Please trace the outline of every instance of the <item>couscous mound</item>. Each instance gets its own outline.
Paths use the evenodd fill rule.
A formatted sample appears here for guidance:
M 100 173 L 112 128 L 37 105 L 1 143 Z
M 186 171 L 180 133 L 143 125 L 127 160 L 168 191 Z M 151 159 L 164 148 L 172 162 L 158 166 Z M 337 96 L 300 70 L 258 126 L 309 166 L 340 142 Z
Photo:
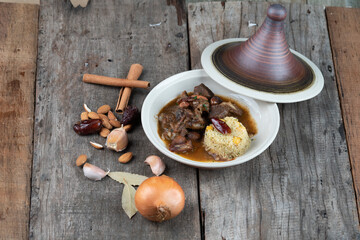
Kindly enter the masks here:
M 211 124 L 206 127 L 204 139 L 204 147 L 208 153 L 214 156 L 215 160 L 231 160 L 244 154 L 250 146 L 251 140 L 248 134 L 246 129 L 236 118 L 232 117 L 226 117 L 222 120 L 231 128 L 231 133 L 227 134 L 223 134 L 218 131 L 214 128 L 213 124 Z

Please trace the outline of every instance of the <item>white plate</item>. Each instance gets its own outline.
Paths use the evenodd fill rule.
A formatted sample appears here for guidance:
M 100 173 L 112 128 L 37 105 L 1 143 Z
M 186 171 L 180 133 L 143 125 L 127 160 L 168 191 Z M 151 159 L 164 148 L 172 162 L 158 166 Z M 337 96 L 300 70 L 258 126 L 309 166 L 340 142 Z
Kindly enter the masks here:
M 222 45 L 232 42 L 246 41 L 246 38 L 232 38 L 218 41 L 213 43 L 206 47 L 202 54 L 201 59 L 201 63 L 204 69 L 208 75 L 212 77 L 215 81 L 227 88 L 231 90 L 239 93 L 259 100 L 270 102 L 283 103 L 289 103 L 298 102 L 310 99 L 314 97 L 320 93 L 324 85 L 324 79 L 322 74 L 318 67 L 310 60 L 301 54 L 291 49 L 290 50 L 293 54 L 297 56 L 307 63 L 313 71 L 315 78 L 313 83 L 308 87 L 303 90 L 297 92 L 289 93 L 271 93 L 257 90 L 243 86 L 230 80 L 217 70 L 212 61 L 212 55 L 215 50 Z
M 240 164 L 250 160 L 254 158 L 266 150 L 276 137 L 279 128 L 280 118 L 278 108 L 275 103 L 270 103 L 257 100 L 241 95 L 218 84 L 207 75 L 204 70 L 194 70 L 177 74 L 168 78 L 157 85 L 147 96 L 143 104 L 141 114 L 141 119 L 143 128 L 148 138 L 157 149 L 167 156 L 177 161 L 194 167 L 205 168 L 221 168 L 228 167 Z M 158 134 L 157 115 L 164 106 L 170 101 L 177 97 L 185 90 L 191 92 L 195 86 L 200 85 L 198 84 L 203 83 L 211 89 L 216 94 L 229 97 L 237 101 L 248 108 L 258 127 L 258 133 L 254 136 L 250 147 L 246 153 L 232 161 L 222 162 L 200 162 L 187 159 L 168 150 L 165 144 Z

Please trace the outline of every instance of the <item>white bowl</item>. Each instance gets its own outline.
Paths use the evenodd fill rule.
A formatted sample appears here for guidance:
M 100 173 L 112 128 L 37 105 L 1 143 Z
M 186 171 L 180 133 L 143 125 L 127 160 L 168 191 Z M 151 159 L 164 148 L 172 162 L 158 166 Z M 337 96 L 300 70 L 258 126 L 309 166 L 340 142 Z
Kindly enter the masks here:
M 213 80 L 202 69 L 183 72 L 170 77 L 158 84 L 147 96 L 143 104 L 141 114 L 141 119 L 143 128 L 150 142 L 160 151 L 167 156 L 181 163 L 200 168 L 222 168 L 237 165 L 253 159 L 267 149 L 274 140 L 279 129 L 280 119 L 278 108 L 276 103 L 270 103 L 257 100 L 239 94 L 223 87 Z M 177 97 L 185 90 L 191 92 L 195 86 L 200 85 L 198 84 L 203 83 L 211 89 L 215 94 L 230 97 L 248 108 L 257 125 L 258 133 L 252 139 L 251 145 L 245 154 L 231 161 L 223 162 L 202 162 L 190 160 L 168 150 L 165 144 L 158 134 L 157 115 L 164 106 L 170 101 Z

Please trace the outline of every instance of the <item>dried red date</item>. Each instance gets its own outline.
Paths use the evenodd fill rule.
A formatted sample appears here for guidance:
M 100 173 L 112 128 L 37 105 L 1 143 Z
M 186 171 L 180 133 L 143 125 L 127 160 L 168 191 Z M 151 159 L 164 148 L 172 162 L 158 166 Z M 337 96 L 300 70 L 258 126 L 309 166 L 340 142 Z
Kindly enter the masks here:
M 216 129 L 221 133 L 223 134 L 227 134 L 231 133 L 231 131 L 230 127 L 226 124 L 227 123 L 217 118 L 211 118 L 211 121 L 215 128 Z
M 97 119 L 92 119 L 88 120 L 84 120 L 80 122 L 77 122 L 73 127 L 74 130 L 77 134 L 82 135 L 88 135 L 100 131 L 101 127 L 102 127 L 101 120 Z
M 139 112 L 136 106 L 130 106 L 130 105 L 125 108 L 121 121 L 119 122 L 124 125 L 124 126 L 131 123 L 135 123 L 138 120 L 139 116 Z

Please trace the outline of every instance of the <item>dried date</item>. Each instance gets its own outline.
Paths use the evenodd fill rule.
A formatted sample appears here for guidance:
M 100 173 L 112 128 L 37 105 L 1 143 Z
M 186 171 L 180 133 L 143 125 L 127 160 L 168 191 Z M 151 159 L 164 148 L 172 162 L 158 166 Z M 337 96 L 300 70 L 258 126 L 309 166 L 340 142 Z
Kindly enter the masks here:
M 123 126 L 133 123 L 135 123 L 139 118 L 139 111 L 136 106 L 132 106 L 130 105 L 125 108 L 121 121 L 120 122 Z
M 101 127 L 102 127 L 101 120 L 97 119 L 91 119 L 89 120 L 84 120 L 76 123 L 73 127 L 74 130 L 77 134 L 82 135 L 87 135 L 95 133 L 99 131 L 100 131 Z
M 231 131 L 230 127 L 226 124 L 227 123 L 217 118 L 211 118 L 211 121 L 215 128 L 216 129 L 221 133 L 223 134 L 227 134 L 231 133 Z

